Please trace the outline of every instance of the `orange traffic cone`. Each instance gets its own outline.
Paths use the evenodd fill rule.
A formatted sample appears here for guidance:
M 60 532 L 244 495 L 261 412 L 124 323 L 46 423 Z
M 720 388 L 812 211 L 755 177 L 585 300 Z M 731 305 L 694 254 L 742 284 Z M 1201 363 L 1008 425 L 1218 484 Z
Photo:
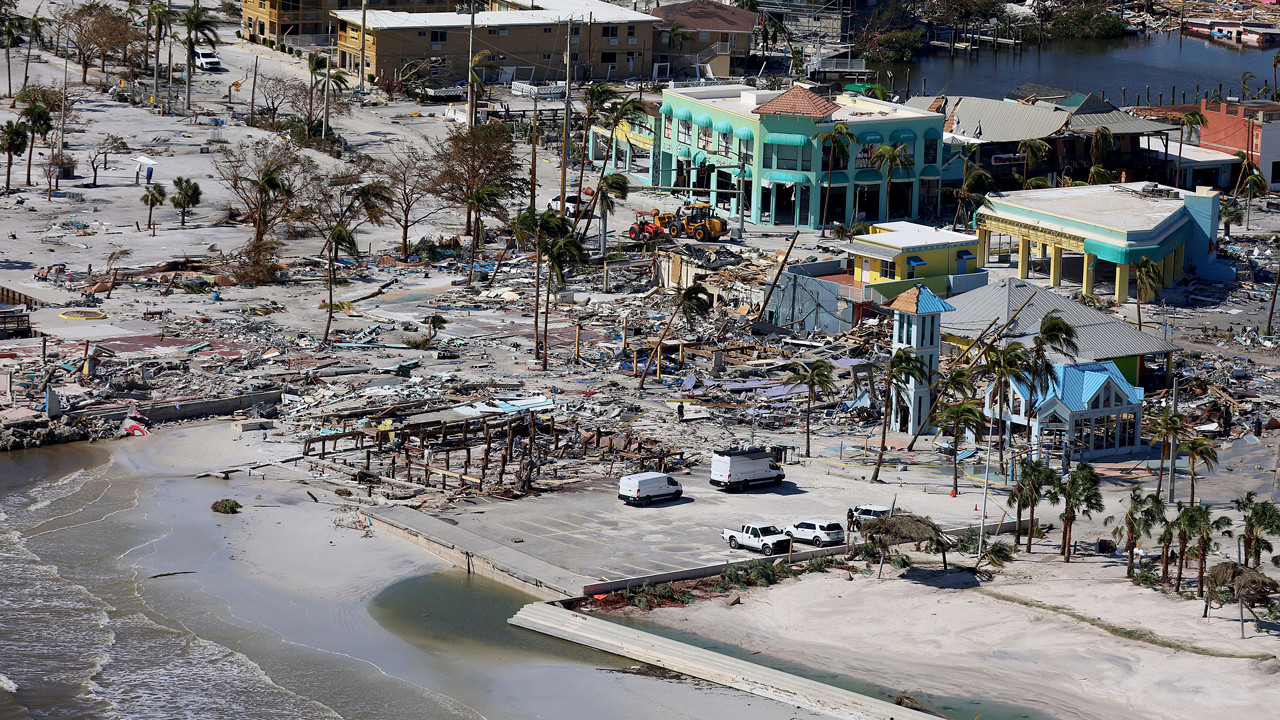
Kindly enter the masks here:
M 975 502 L 974 511 L 974 512 L 978 512 L 979 510 L 979 508 L 977 504 Z
M 957 493 L 956 490 L 953 489 L 950 494 L 951 497 L 953 498 L 957 497 Z

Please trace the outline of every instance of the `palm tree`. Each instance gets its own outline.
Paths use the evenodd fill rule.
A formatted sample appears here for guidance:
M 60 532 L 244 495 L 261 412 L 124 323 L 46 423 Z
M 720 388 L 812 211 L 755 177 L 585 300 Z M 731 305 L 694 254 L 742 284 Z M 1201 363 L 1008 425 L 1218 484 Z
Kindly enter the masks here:
M 1171 558 L 1172 543 L 1176 536 L 1174 519 L 1170 518 L 1166 511 L 1169 505 L 1164 505 L 1158 515 L 1154 517 L 1154 528 L 1159 530 L 1156 540 L 1161 544 L 1161 554 L 1160 558 L 1161 568 L 1161 577 L 1159 581 L 1163 584 L 1167 584 L 1169 579 L 1169 565 Z
M 1023 189 L 1029 189 L 1030 181 L 1030 171 L 1039 166 L 1050 149 L 1049 144 L 1040 139 L 1030 138 L 1019 142 L 1017 146 L 1017 152 L 1023 155 Z
M 580 146 L 580 157 L 585 159 L 588 154 L 588 145 L 591 133 L 591 128 L 599 114 L 603 112 L 613 103 L 621 101 L 624 96 L 610 82 L 597 82 L 588 87 L 583 95 L 583 134 Z M 581 196 L 583 188 L 583 173 L 579 173 L 577 193 Z M 607 167 L 607 159 L 603 164 Z
M 140 200 L 144 204 L 148 207 L 147 227 L 151 229 L 152 236 L 155 237 L 155 225 L 153 222 L 153 213 L 155 206 L 163 204 L 167 196 L 167 192 L 163 184 L 156 183 L 146 187 L 143 195 Z
M 880 446 L 876 463 L 871 482 L 876 484 L 883 463 L 888 427 L 891 421 L 894 407 L 906 405 L 905 392 L 910 385 L 922 385 L 928 383 L 930 371 L 924 361 L 915 353 L 914 349 L 904 347 L 895 351 L 885 364 L 885 389 L 883 400 L 884 405 Z
M 180 225 L 184 226 L 188 210 L 197 206 L 201 202 L 202 192 L 200 186 L 196 181 L 179 176 L 173 180 L 174 190 L 171 202 L 174 207 L 180 211 Z
M 1000 475 L 1006 474 L 1004 447 L 1006 438 L 1006 425 L 1004 417 L 1004 411 L 1008 398 L 1008 392 L 1013 382 L 1026 387 L 1029 383 L 1030 357 L 1021 343 L 1012 342 L 1003 349 L 993 347 L 988 351 L 985 361 L 979 368 L 980 372 L 990 376 L 996 395 L 995 416 L 1000 435 L 999 452 Z
M 360 254 L 354 233 L 345 222 L 340 222 L 333 227 L 326 239 L 328 266 L 328 294 L 326 326 L 323 337 L 326 342 L 330 337 L 333 317 L 335 308 L 334 293 L 334 287 L 336 283 L 336 264 L 339 252 L 357 259 Z
M 1251 92 L 1249 86 L 1250 82 L 1256 79 L 1256 76 L 1251 72 L 1246 71 L 1242 74 L 1240 79 L 1241 101 L 1250 99 Z
M 1269 534 L 1280 534 L 1280 509 L 1271 501 L 1256 501 L 1256 492 L 1250 490 L 1244 497 L 1233 500 L 1234 507 L 1242 513 L 1244 526 L 1242 533 L 1243 554 L 1243 564 L 1247 567 L 1260 567 L 1261 553 L 1270 551 L 1274 548 L 1264 535 Z
M 1028 554 L 1033 553 L 1032 546 L 1037 527 L 1035 517 L 1036 509 L 1044 494 L 1044 488 L 1057 478 L 1058 474 L 1042 460 L 1033 460 L 1029 461 L 1024 458 L 1009 499 L 1010 504 L 1017 504 L 1018 524 L 1015 529 L 1016 537 L 1015 544 L 1020 541 L 1021 513 L 1023 509 L 1029 509 L 1029 520 L 1026 547 Z
M 800 385 L 805 385 L 807 399 L 805 423 L 805 432 L 806 436 L 805 455 L 811 458 L 811 422 L 812 406 L 818 392 L 826 394 L 834 393 L 836 389 L 834 377 L 835 366 L 827 360 L 818 360 L 807 366 L 799 362 L 793 363 L 790 375 L 784 380 L 784 384 L 793 388 Z
M 1056 477 L 1051 483 L 1045 497 L 1052 506 L 1061 504 L 1065 507 L 1060 517 L 1063 522 L 1063 537 L 1061 551 L 1065 562 L 1070 563 L 1073 526 L 1079 517 L 1091 518 L 1093 513 L 1104 511 L 1104 506 L 1100 488 L 1100 478 L 1089 462 L 1079 462 L 1066 477 Z
M 591 220 L 598 208 L 601 218 L 601 249 L 605 250 L 607 243 L 607 222 L 608 214 L 612 212 L 616 206 L 614 199 L 624 200 L 628 197 L 630 190 L 630 182 L 624 174 L 610 172 L 600 177 L 592 199 L 588 204 L 586 215 L 587 222 L 582 235 L 586 236 L 590 228 Z
M 553 286 L 553 280 L 561 285 L 565 283 L 564 272 L 565 268 L 579 260 L 583 253 L 583 248 L 577 235 L 570 233 L 545 237 L 539 253 L 546 256 L 549 268 L 547 280 L 547 289 L 544 298 L 544 307 L 542 315 L 544 344 L 542 358 L 542 370 L 547 371 L 549 346 L 549 318 L 551 311 L 551 301 Z
M 1272 62 L 1273 72 L 1273 80 L 1272 84 L 1273 92 L 1273 100 L 1275 99 L 1275 95 L 1280 94 L 1280 83 L 1277 82 L 1277 68 L 1280 67 L 1280 49 L 1273 56 Z
M 1231 205 L 1223 208 L 1220 212 L 1220 221 L 1223 226 L 1223 236 L 1230 236 L 1230 229 L 1232 225 L 1238 225 L 1244 223 L 1244 214 L 1242 209 L 1235 205 Z
M 1159 293 L 1163 285 L 1164 279 L 1160 265 L 1149 257 L 1142 256 L 1134 266 L 1137 291 L 1135 298 L 1137 309 L 1138 329 L 1142 330 L 1142 317 L 1141 308 L 1143 302 L 1151 302 Z
M 1192 505 L 1184 505 L 1180 500 L 1176 505 L 1176 512 L 1171 524 L 1171 534 L 1178 544 L 1177 557 L 1177 568 L 1175 586 L 1175 592 L 1180 593 L 1183 570 L 1186 564 L 1186 549 L 1191 536 L 1197 531 L 1196 507 Z
M 1045 314 L 1041 321 L 1039 331 L 1033 341 L 1029 359 L 1028 373 L 1032 394 L 1029 400 L 1028 419 L 1035 414 L 1037 401 L 1046 398 L 1051 388 L 1053 375 L 1053 364 L 1050 357 L 1050 351 L 1073 360 L 1079 348 L 1075 340 L 1075 328 L 1067 322 L 1054 310 Z M 1029 446 L 1031 442 L 1031 423 L 1028 421 L 1026 435 Z
M 659 336 L 657 344 L 647 360 L 640 378 L 639 389 L 643 390 L 650 367 L 661 352 L 663 344 L 676 318 L 683 317 L 687 327 L 692 327 L 695 321 L 710 314 L 715 299 L 701 283 L 695 283 L 686 288 L 679 290 L 670 303 L 670 314 Z
M 1192 438 L 1183 443 L 1180 449 L 1187 454 L 1190 470 L 1190 492 L 1189 503 L 1195 504 L 1196 464 L 1200 463 L 1207 472 L 1211 471 L 1218 461 L 1218 454 L 1210 439 L 1201 437 L 1202 438 Z
M 831 190 L 831 173 L 837 164 L 847 167 L 851 145 L 859 143 L 859 139 L 850 129 L 846 122 L 836 122 L 831 129 L 818 132 L 813 135 L 812 139 L 819 148 L 829 147 L 827 166 L 827 191 L 823 199 L 821 229 L 821 237 L 826 237 L 826 231 L 828 223 L 828 213 Z
M 185 35 L 185 44 L 187 56 L 187 68 L 185 108 L 188 112 L 191 108 L 191 99 L 195 58 L 195 51 L 199 45 L 206 44 L 214 50 L 220 40 L 217 28 L 218 24 L 210 11 L 200 6 L 199 0 L 194 4 L 180 16 L 181 25 Z
M 33 48 L 37 44 L 43 41 L 43 29 L 44 19 L 39 16 L 39 7 L 25 23 L 25 28 L 27 35 L 27 50 L 24 65 L 24 71 L 22 87 L 26 88 L 29 83 L 30 76 L 29 71 Z M 17 97 L 15 94 L 10 104 L 11 109 L 16 107 Z
M 1170 439 L 1181 437 L 1185 431 L 1185 416 L 1181 414 L 1176 414 L 1165 408 L 1147 420 L 1147 425 L 1152 434 L 1153 440 L 1159 438 L 1161 442 L 1160 466 L 1158 476 L 1156 494 L 1161 495 L 1163 487 L 1165 460 L 1170 454 L 1170 447 L 1177 447 Z M 1176 452 L 1173 457 L 1169 458 L 1171 463 L 1176 459 Z
M 992 189 L 994 181 L 990 173 L 977 163 L 970 160 L 971 156 L 975 153 L 976 145 L 965 146 L 963 161 L 963 175 L 961 184 L 951 192 L 957 201 L 956 215 L 953 221 L 953 230 L 959 223 L 961 214 L 966 205 L 971 208 L 971 212 L 966 214 L 965 221 L 967 225 L 972 214 L 986 203 L 986 193 Z
M 953 477 L 952 497 L 956 497 L 958 493 L 958 457 L 962 440 L 966 433 L 972 433 L 975 437 L 982 431 L 985 421 L 981 407 L 976 399 L 962 399 L 945 405 L 939 417 L 940 424 L 951 429 L 951 434 L 953 441 L 952 455 Z
M 885 219 L 889 219 L 892 214 L 892 208 L 889 202 L 889 188 L 893 173 L 897 171 L 908 171 L 912 168 L 914 159 L 908 152 L 907 146 L 903 144 L 891 145 L 882 144 L 877 147 L 872 156 L 871 161 L 872 167 L 884 175 Z
M 1181 165 L 1182 159 L 1182 150 L 1185 136 L 1191 131 L 1197 130 L 1207 123 L 1205 116 L 1198 110 L 1192 110 L 1181 116 L 1179 123 L 1179 151 L 1177 161 L 1177 168 L 1175 174 L 1175 187 L 1182 187 Z
M 1101 167 L 1106 157 L 1116 146 L 1116 142 L 1113 134 L 1106 126 L 1102 126 L 1097 129 L 1092 137 L 1090 144 L 1090 152 L 1093 166 Z
M 1136 551 L 1139 540 L 1143 537 L 1149 537 L 1152 529 L 1164 512 L 1164 505 L 1158 493 L 1144 495 L 1141 487 L 1134 486 L 1130 490 L 1127 512 L 1122 516 L 1123 524 L 1117 524 L 1112 536 L 1123 542 L 1125 551 L 1128 555 L 1127 570 L 1127 577 L 1132 578 L 1134 573 Z M 1117 521 L 1117 516 L 1108 516 L 1104 521 L 1105 526 Z
M 11 188 L 11 175 L 13 162 L 15 155 L 20 155 L 26 150 L 29 132 L 27 126 L 20 121 L 8 120 L 0 129 L 0 152 L 4 152 L 7 156 L 5 192 L 9 192 Z
M 1267 184 L 1264 176 L 1256 171 L 1246 176 L 1242 182 L 1239 194 L 1245 198 L 1245 203 L 1246 215 L 1245 226 L 1246 230 L 1250 229 L 1252 200 L 1256 198 L 1267 194 Z
M 513 224 L 513 228 L 517 241 L 526 246 L 533 246 L 536 256 L 534 314 L 534 335 L 535 359 L 540 357 L 544 345 L 539 341 L 539 322 L 541 310 L 541 301 L 543 246 L 543 237 L 562 237 L 570 234 L 570 229 L 563 216 L 554 210 L 549 209 L 540 214 L 530 209 L 525 209 L 518 214 Z
M 426 323 L 428 327 L 428 339 L 434 339 L 437 335 L 439 331 L 444 329 L 448 325 L 448 320 L 443 316 L 438 314 L 434 314 L 426 317 Z
M 160 78 L 160 56 L 164 38 L 170 36 L 175 12 L 164 3 L 154 2 L 148 8 L 148 33 L 154 36 L 155 54 L 153 66 L 153 90 L 158 93 Z
M 645 116 L 646 106 L 638 97 L 624 97 L 611 87 L 597 91 L 599 95 L 592 99 L 593 103 L 603 102 L 608 93 L 612 93 L 612 100 L 593 111 L 599 125 L 610 130 L 608 145 L 609 153 L 601 164 L 596 196 L 593 200 L 593 205 L 598 202 L 601 208 L 602 232 L 601 248 L 605 248 L 607 241 L 606 214 L 612 211 L 613 205 L 609 197 L 601 197 L 602 190 L 607 190 L 620 199 L 625 199 L 629 190 L 629 184 L 624 175 L 611 172 L 609 159 L 615 142 L 617 130 L 624 124 L 630 124 Z M 588 230 L 595 211 L 586 213 Z M 581 196 L 583 179 L 580 173 L 578 191 Z M 574 220 L 575 229 L 581 217 Z M 608 84 L 599 82 L 595 87 Z
M 1203 599 L 1207 556 L 1214 546 L 1213 537 L 1217 533 L 1225 537 L 1232 537 L 1233 533 L 1230 529 L 1232 522 L 1230 518 L 1225 516 L 1212 517 L 1212 509 L 1206 506 L 1194 506 L 1191 510 L 1191 523 L 1192 535 L 1197 543 L 1198 566 L 1197 581 L 1197 595 Z
M 1114 179 L 1111 173 L 1104 168 L 1101 164 L 1094 164 L 1089 170 L 1087 183 L 1078 183 L 1081 184 L 1098 185 L 1111 183 Z
M 486 185 L 479 188 L 467 199 L 466 208 L 469 217 L 474 216 L 475 220 L 471 227 L 471 255 L 468 272 L 468 285 L 472 282 L 474 275 L 474 265 L 479 251 L 484 242 L 484 230 L 482 220 L 482 213 L 487 212 L 492 213 L 500 209 L 500 202 L 503 194 L 501 189 L 494 185 Z
M 21 17 L 13 16 L 7 19 L 0 30 L 0 38 L 4 43 L 8 83 L 8 93 L 13 98 L 11 49 L 23 42 L 22 33 L 26 27 L 26 23 Z
M 32 183 L 32 159 L 37 135 L 43 140 L 53 128 L 51 113 L 43 104 L 35 103 L 23 109 L 19 115 L 24 122 L 29 132 L 27 174 L 26 183 L 29 187 Z

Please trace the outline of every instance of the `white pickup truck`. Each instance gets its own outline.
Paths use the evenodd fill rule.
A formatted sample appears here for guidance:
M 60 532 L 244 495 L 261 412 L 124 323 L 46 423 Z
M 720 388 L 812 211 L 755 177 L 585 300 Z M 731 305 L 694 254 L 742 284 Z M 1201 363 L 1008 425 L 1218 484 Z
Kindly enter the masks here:
M 785 551 L 792 540 L 776 527 L 769 525 L 743 525 L 739 530 L 723 529 L 722 536 L 733 549 L 744 547 L 760 551 L 766 555 L 771 555 L 777 552 Z

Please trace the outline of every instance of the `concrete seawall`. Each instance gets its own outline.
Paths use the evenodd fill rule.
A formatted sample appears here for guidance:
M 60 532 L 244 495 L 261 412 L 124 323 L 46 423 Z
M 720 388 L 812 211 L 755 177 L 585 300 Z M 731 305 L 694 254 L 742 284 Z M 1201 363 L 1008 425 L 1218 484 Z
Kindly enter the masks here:
M 852 720 L 937 720 L 933 716 L 873 698 L 635 629 L 570 611 L 551 603 L 533 603 L 524 607 L 508 621 L 513 625 L 677 672 L 834 717 Z

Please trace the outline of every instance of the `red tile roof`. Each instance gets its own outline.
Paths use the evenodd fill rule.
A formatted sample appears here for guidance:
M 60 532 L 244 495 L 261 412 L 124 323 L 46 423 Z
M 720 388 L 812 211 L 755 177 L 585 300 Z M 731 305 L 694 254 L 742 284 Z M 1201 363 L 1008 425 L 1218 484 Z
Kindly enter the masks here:
M 818 119 L 828 117 L 838 110 L 840 106 L 833 102 L 824 98 L 801 86 L 794 86 L 777 97 L 754 109 L 753 113 L 764 115 L 779 115 L 805 117 Z
M 696 31 L 750 33 L 758 22 L 759 14 L 713 0 L 693 0 L 693 1 L 654 8 L 648 12 L 664 20 L 659 26 L 668 27 L 675 22 L 687 30 Z

